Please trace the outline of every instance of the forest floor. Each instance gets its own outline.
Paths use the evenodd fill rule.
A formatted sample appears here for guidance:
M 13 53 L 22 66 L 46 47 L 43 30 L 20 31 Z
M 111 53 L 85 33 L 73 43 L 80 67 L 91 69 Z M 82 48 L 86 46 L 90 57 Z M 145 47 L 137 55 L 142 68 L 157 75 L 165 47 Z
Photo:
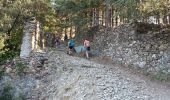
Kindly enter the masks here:
M 108 58 L 96 57 L 89 59 L 82 58 L 68 55 L 62 51 L 53 50 L 47 53 L 47 55 L 49 58 L 48 62 L 44 66 L 45 69 L 41 72 L 43 77 L 40 78 L 39 83 L 36 87 L 32 93 L 36 96 L 29 99 L 50 100 L 169 100 L 170 96 L 170 85 L 169 83 L 152 80 L 145 76 L 128 68 L 122 67 L 122 65 L 113 62 Z

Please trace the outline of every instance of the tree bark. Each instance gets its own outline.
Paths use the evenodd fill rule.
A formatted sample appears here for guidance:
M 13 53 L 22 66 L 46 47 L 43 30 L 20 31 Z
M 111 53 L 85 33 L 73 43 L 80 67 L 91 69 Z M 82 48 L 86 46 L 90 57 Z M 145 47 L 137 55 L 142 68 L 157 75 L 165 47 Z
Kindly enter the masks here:
M 111 7 L 109 6 L 107 7 L 106 8 L 106 27 L 111 27 Z
M 98 26 L 99 26 L 99 8 L 96 8 L 96 14 L 95 18 L 96 16 L 95 25 Z
M 101 23 L 103 27 L 104 25 L 105 22 L 103 21 L 105 20 L 104 15 L 104 10 L 102 10 L 102 22 Z

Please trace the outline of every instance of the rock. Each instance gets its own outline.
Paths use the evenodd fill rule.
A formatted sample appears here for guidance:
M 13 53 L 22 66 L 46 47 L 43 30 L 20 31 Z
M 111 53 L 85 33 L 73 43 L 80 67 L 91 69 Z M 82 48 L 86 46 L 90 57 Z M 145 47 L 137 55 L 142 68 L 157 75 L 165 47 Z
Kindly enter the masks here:
M 43 67 L 44 63 L 48 61 L 48 56 L 47 58 L 46 53 L 37 52 L 33 52 L 32 54 L 31 52 L 30 59 L 28 66 L 28 67 L 32 68 L 32 67 L 36 68 L 37 67 Z
M 12 68 L 8 67 L 6 67 L 6 73 L 11 73 L 12 72 Z
M 130 74 L 124 70 L 122 70 L 118 64 L 108 64 L 111 60 L 108 58 L 101 58 L 101 61 L 106 60 L 105 64 L 100 64 L 96 62 L 82 58 L 70 56 L 61 51 L 51 51 L 53 52 L 48 52 L 44 55 L 48 58 L 48 62 L 41 68 L 34 67 L 26 68 L 26 76 L 17 78 L 8 76 L 0 80 L 0 86 L 2 86 L 3 82 L 11 82 L 14 88 L 13 93 L 17 98 L 20 93 L 25 96 L 26 99 L 33 100 L 37 100 L 41 99 L 48 100 L 57 100 L 62 99 L 79 100 L 83 99 L 84 100 L 107 100 L 118 99 L 125 100 L 123 99 L 132 100 L 140 99 L 143 100 L 157 100 L 159 95 L 160 98 L 164 96 L 164 91 L 158 91 L 160 87 L 152 88 L 153 84 L 141 77 L 138 77 L 138 75 Z M 169 97 L 169 91 L 166 91 Z M 0 87 L 0 91 L 3 89 Z M 31 56 L 34 57 L 36 56 Z

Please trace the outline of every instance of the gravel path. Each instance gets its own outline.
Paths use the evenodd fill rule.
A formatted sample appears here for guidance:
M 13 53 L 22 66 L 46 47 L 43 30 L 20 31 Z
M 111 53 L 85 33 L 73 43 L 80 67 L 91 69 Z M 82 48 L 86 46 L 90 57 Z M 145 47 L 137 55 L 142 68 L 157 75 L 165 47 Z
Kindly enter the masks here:
M 48 63 L 46 64 L 45 65 L 46 71 L 51 73 L 41 80 L 42 81 L 46 81 L 38 88 L 37 89 L 39 93 L 39 99 L 42 100 L 97 100 L 169 100 L 170 98 L 170 88 L 166 85 L 160 84 L 156 82 L 152 81 L 151 81 L 139 75 L 131 74 L 130 71 L 123 70 L 120 66 L 121 65 L 113 64 L 102 64 L 102 61 L 100 64 L 95 61 L 82 58 L 81 58 L 70 56 L 60 51 L 52 51 L 48 53 L 49 59 Z

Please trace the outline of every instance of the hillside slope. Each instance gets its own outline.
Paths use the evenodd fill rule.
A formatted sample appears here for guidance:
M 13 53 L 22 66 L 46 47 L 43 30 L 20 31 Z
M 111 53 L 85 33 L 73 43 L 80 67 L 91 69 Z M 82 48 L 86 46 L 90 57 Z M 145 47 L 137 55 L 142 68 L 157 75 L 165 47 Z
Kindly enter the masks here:
M 48 63 L 44 66 L 46 69 L 50 70 L 50 74 L 48 71 L 44 78 L 42 78 L 40 82 L 46 81 L 46 83 L 43 83 L 42 86 L 35 88 L 35 91 L 37 91 L 39 95 L 38 99 L 51 100 L 168 100 L 170 97 L 169 95 L 170 89 L 169 87 L 158 84 L 154 82 L 148 80 L 143 77 L 131 74 L 131 73 L 120 68 L 120 65 L 116 64 L 104 64 L 96 62 L 98 60 L 92 61 L 94 60 L 87 60 L 87 59 L 70 56 L 60 51 L 52 51 L 48 53 L 49 59 Z M 36 99 L 38 98 L 33 98 Z

